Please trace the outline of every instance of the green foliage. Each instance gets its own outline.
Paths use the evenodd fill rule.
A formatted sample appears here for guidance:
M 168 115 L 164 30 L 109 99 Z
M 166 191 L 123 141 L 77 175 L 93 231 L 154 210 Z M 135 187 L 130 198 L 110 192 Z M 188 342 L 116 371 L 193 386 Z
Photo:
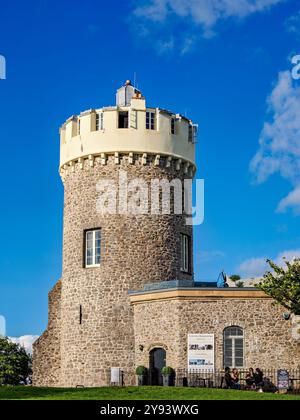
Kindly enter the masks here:
M 162 375 L 164 376 L 173 374 L 174 371 L 171 367 L 167 366 L 165 367 L 163 367 L 161 371 Z
M 243 288 L 244 286 L 244 282 L 242 281 L 237 281 L 236 283 L 236 287 L 239 288 Z
M 26 384 L 28 378 L 31 374 L 31 357 L 26 352 L 24 348 L 17 344 L 12 343 L 9 339 L 0 337 L 0 385 L 13 385 Z
M 257 287 L 270 296 L 277 302 L 294 314 L 296 315 L 300 315 L 300 260 L 298 259 L 291 262 L 285 261 L 286 267 L 282 268 L 270 260 L 267 261 L 270 266 L 273 270 L 273 272 L 269 271 L 265 274 L 262 281 Z
M 232 281 L 236 282 L 242 279 L 241 278 L 239 275 L 238 275 L 233 275 L 229 277 Z
M 138 366 L 136 369 L 136 375 L 141 376 L 145 376 L 147 373 L 147 368 L 143 366 Z

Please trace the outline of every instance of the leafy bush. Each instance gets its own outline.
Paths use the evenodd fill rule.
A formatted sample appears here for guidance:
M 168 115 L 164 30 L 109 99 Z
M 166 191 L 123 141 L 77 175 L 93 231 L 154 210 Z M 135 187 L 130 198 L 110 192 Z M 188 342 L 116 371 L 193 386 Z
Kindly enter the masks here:
M 232 281 L 236 282 L 242 279 L 241 278 L 239 275 L 232 275 L 229 277 Z
M 161 371 L 162 375 L 164 376 L 173 374 L 174 371 L 171 367 L 167 366 L 165 367 L 163 367 Z
M 0 337 L 0 385 L 14 385 L 27 384 L 28 379 L 32 373 L 31 366 L 32 363 L 31 356 L 27 354 L 24 348 L 17 344 L 12 343 L 8 338 Z
M 300 315 L 300 259 L 296 259 L 290 262 L 286 261 L 285 262 L 286 267 L 282 268 L 270 260 L 267 261 L 273 270 L 272 272 L 268 271 L 264 276 L 262 282 L 257 286 L 284 307 L 296 315 Z
M 147 374 L 147 368 L 143 366 L 138 366 L 136 369 L 136 375 L 141 376 L 143 376 Z

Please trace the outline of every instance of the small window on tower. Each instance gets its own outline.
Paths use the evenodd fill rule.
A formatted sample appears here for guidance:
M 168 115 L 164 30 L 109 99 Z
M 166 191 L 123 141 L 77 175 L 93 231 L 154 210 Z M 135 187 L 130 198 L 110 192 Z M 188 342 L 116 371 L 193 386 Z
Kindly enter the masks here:
M 171 118 L 171 134 L 175 134 L 175 118 Z
M 96 229 L 94 230 L 90 230 L 85 232 L 85 267 L 87 268 L 96 267 L 100 266 L 101 258 L 101 231 L 100 229 Z
M 185 234 L 181 234 L 181 271 L 185 272 L 186 273 L 190 273 L 191 269 L 191 237 Z
M 104 129 L 103 118 L 103 112 L 99 113 L 97 113 L 96 116 L 96 131 L 100 131 Z
M 155 130 L 155 112 L 147 111 L 146 114 L 146 129 L 151 130 Z
M 77 134 L 80 135 L 81 131 L 81 123 L 80 119 L 78 119 L 77 130 Z
M 129 119 L 127 110 L 126 112 L 121 111 L 123 112 L 119 112 L 119 123 L 118 127 L 122 129 L 130 127 L 129 126 Z
M 190 124 L 189 127 L 189 142 L 194 143 L 198 142 L 197 141 L 198 131 L 198 125 L 192 124 Z

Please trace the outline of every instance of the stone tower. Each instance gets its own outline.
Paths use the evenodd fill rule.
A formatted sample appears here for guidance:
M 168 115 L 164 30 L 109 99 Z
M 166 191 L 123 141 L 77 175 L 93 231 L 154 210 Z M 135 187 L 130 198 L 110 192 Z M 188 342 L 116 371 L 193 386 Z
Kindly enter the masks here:
M 108 384 L 108 373 L 111 367 L 118 367 L 127 372 L 135 372 L 135 343 L 133 314 L 128 295 L 128 290 L 142 290 L 146 284 L 176 280 L 193 280 L 193 236 L 192 227 L 186 224 L 186 215 L 173 210 L 175 188 L 171 188 L 171 210 L 170 215 L 160 209 L 153 214 L 149 197 L 149 211 L 138 214 L 129 212 L 120 201 L 121 193 L 117 190 L 116 200 L 117 212 L 109 214 L 99 210 L 99 181 L 119 186 L 120 176 L 126 174 L 128 184 L 137 178 L 150 188 L 153 179 L 170 181 L 192 179 L 195 173 L 195 142 L 196 126 L 187 118 L 162 109 L 147 107 L 143 94 L 128 82 L 117 91 L 117 105 L 83 112 L 78 116 L 71 116 L 60 129 L 60 173 L 64 186 L 63 270 L 61 279 L 49 294 L 49 320 L 47 329 L 34 346 L 34 385 L 72 387 L 79 385 L 88 386 L 102 386 Z M 128 191 L 128 201 L 134 192 Z

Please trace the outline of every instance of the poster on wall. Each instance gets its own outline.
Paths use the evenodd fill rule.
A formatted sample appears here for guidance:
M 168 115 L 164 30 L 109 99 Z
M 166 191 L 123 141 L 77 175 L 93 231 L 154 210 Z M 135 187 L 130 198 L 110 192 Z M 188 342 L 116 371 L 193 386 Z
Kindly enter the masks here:
M 287 370 L 281 369 L 279 371 L 278 369 L 277 379 L 278 385 L 278 389 L 285 390 L 289 389 L 290 378 L 289 377 L 289 373 Z
M 214 371 L 215 367 L 215 341 L 214 334 L 188 334 L 188 368 L 191 372 L 191 370 L 204 371 Z

